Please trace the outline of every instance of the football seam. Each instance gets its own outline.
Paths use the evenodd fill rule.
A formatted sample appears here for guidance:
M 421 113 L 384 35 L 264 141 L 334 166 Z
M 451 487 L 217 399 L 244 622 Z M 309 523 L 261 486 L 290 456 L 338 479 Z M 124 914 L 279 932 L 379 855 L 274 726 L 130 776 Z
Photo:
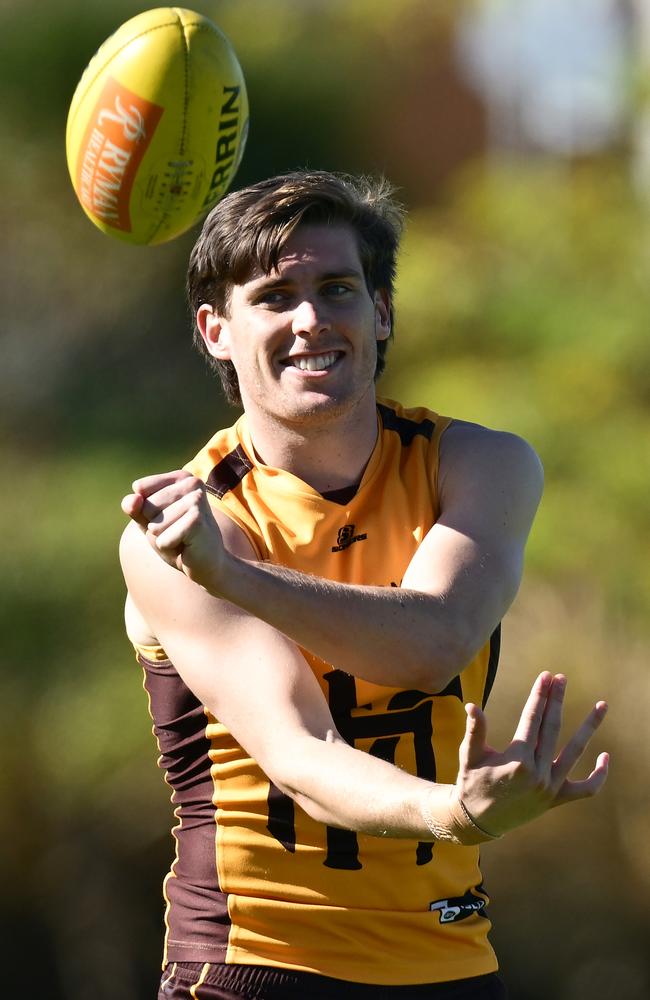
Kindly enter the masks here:
M 189 21 L 185 23 L 175 7 L 171 8 L 176 15 L 178 26 L 181 30 L 181 37 L 183 41 L 183 50 L 185 54 L 185 91 L 183 99 L 183 112 L 181 118 L 181 134 L 178 155 L 184 157 L 187 138 L 188 109 L 190 101 L 189 71 L 190 61 L 190 49 L 187 39 L 186 28 L 194 28 L 198 31 L 207 31 L 226 39 L 224 34 L 202 21 Z M 163 209 L 162 214 L 147 237 L 145 245 L 149 246 L 169 219 L 170 212 Z M 196 225 L 198 218 L 191 224 Z
M 230 45 L 228 38 L 217 28 L 204 22 L 183 22 L 181 17 L 177 14 L 183 40 L 185 53 L 185 71 L 186 75 L 183 113 L 182 118 L 182 132 L 179 151 L 178 155 L 184 155 L 184 147 L 186 142 L 187 122 L 187 109 L 189 105 L 189 48 L 185 29 L 191 27 L 201 31 L 206 31 L 223 39 Z M 150 245 L 164 226 L 169 221 L 170 213 L 163 210 L 161 217 L 155 224 L 153 229 L 148 233 L 145 245 Z M 197 224 L 201 217 L 201 211 L 189 228 Z
M 189 97 L 189 44 L 186 32 L 186 26 L 179 14 L 175 11 L 177 18 L 178 25 L 180 29 L 184 52 L 184 96 L 182 118 L 182 128 L 180 142 L 179 155 L 184 155 L 187 136 L 187 128 Z
M 82 94 L 78 96 L 76 109 L 73 116 L 69 121 L 67 127 L 71 129 L 79 110 L 80 106 L 97 79 L 107 68 L 112 60 L 133 42 L 159 30 L 170 27 L 174 27 L 174 22 L 170 21 L 163 24 L 153 26 L 130 38 L 111 54 L 109 58 L 105 61 L 89 81 Z M 182 29 L 192 27 L 202 31 L 207 31 L 219 35 L 221 39 L 232 45 L 226 35 L 215 26 L 198 21 L 196 22 L 187 22 Z M 77 90 L 83 79 L 83 75 L 73 95 L 73 101 L 77 94 Z M 97 50 L 90 62 L 88 67 L 97 56 L 101 50 Z M 111 39 L 108 39 L 99 47 L 101 48 Z
M 154 26 L 130 38 L 126 41 L 117 49 L 109 57 L 96 72 L 78 99 L 74 117 L 70 120 L 68 128 L 71 128 L 82 103 L 100 75 L 106 70 L 111 62 L 126 48 L 134 42 L 146 36 L 146 35 L 165 28 L 174 27 L 174 22 L 168 22 L 164 24 Z
M 183 46 L 184 58 L 184 85 L 183 108 L 181 116 L 181 131 L 179 141 L 178 156 L 184 156 L 187 136 L 187 129 L 189 98 L 189 45 L 183 20 L 176 8 L 171 8 L 176 18 L 176 25 L 180 30 L 181 41 Z M 146 239 L 149 246 L 169 218 L 169 213 L 163 209 L 163 213 Z M 186 25 L 188 27 L 197 25 Z

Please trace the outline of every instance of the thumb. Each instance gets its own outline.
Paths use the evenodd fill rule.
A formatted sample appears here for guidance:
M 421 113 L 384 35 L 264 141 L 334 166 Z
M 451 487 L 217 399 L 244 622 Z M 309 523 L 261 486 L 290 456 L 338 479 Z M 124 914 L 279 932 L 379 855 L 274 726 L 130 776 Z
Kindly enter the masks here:
M 476 767 L 481 763 L 486 749 L 487 727 L 487 720 L 485 715 L 479 707 L 471 702 L 464 707 L 467 715 L 465 733 L 459 748 L 459 760 L 461 768 L 470 769 Z
M 132 493 L 125 496 L 121 502 L 121 510 L 142 528 L 146 529 L 148 525 L 148 521 L 143 510 L 145 502 L 144 497 L 137 493 Z

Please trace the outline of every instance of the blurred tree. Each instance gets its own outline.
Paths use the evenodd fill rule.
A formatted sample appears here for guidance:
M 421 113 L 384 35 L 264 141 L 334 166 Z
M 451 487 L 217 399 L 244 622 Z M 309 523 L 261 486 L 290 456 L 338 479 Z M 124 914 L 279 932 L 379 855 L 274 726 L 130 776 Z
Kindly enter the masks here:
M 650 305 L 646 262 L 650 225 L 620 165 L 608 162 L 559 174 L 546 167 L 522 166 L 469 172 L 458 179 L 444 215 L 414 212 L 402 258 L 398 334 L 400 364 L 388 382 L 395 395 L 413 400 L 433 395 L 437 406 L 456 415 L 518 430 L 538 447 L 547 468 L 548 487 L 529 550 L 534 568 L 558 582 L 578 584 L 604 593 L 612 609 L 634 612 L 642 625 L 650 597 L 650 575 L 646 560 L 636 558 L 650 541 L 646 494 L 647 465 L 640 457 L 650 455 L 650 346 L 646 332 Z
M 248 0 L 211 0 L 199 6 L 233 38 L 249 83 L 252 113 L 250 142 L 237 184 L 300 165 L 388 172 L 413 210 L 401 264 L 397 334 L 383 391 L 463 417 L 518 431 L 533 440 L 547 465 L 548 490 L 531 543 L 528 581 L 507 624 L 504 661 L 491 712 L 497 743 L 532 675 L 541 667 L 564 668 L 571 677 L 569 714 L 574 722 L 596 690 L 614 702 L 604 741 L 615 750 L 613 781 L 600 802 L 556 817 L 488 852 L 488 873 L 497 888 L 497 942 L 515 997 L 604 1000 L 615 989 L 628 1000 L 647 997 L 650 981 L 645 939 L 650 872 L 645 845 L 649 806 L 635 778 L 647 746 L 648 569 L 647 474 L 650 432 L 647 208 L 631 185 L 625 148 L 585 164 L 513 162 L 503 167 L 468 164 L 485 146 L 485 111 L 454 65 L 456 18 L 466 5 L 408 0 Z M 159 248 L 131 248 L 103 236 L 82 216 L 67 178 L 63 145 L 68 100 L 89 57 L 116 25 L 149 5 L 132 2 L 6 0 L 0 8 L 0 106 L 3 257 L 0 405 L 5 571 L 0 578 L 0 620 L 3 654 L 0 730 L 3 855 L 3 927 L 20 983 L 3 982 L 7 996 L 23 993 L 23 967 L 36 951 L 44 958 L 49 1000 L 153 996 L 159 958 L 160 878 L 171 857 L 170 806 L 153 762 L 155 752 L 139 677 L 121 623 L 122 584 L 114 551 L 122 522 L 118 501 L 135 475 L 183 462 L 230 413 L 199 358 L 191 354 L 189 324 L 183 304 L 183 272 L 195 232 Z

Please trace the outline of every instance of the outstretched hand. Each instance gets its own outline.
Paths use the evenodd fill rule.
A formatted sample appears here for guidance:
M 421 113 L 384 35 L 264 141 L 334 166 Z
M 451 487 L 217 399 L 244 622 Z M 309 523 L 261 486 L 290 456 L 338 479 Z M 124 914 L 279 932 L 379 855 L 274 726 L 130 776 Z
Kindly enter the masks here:
M 609 755 L 601 752 L 588 778 L 573 781 L 568 777 L 607 713 L 607 703 L 599 701 L 563 748 L 557 752 L 566 682 L 565 677 L 544 672 L 535 680 L 510 745 L 501 753 L 487 744 L 487 722 L 484 712 L 474 704 L 466 705 L 467 719 L 465 736 L 459 750 L 459 771 L 456 785 L 457 793 L 475 823 L 489 835 L 498 836 L 533 819 L 555 806 L 593 796 L 599 792 L 607 778 Z
M 204 483 L 186 471 L 178 471 L 146 477 L 133 482 L 133 492 L 124 497 L 121 505 L 124 512 L 139 525 L 152 547 L 162 559 L 199 584 L 216 593 L 228 558 L 219 529 L 208 502 Z

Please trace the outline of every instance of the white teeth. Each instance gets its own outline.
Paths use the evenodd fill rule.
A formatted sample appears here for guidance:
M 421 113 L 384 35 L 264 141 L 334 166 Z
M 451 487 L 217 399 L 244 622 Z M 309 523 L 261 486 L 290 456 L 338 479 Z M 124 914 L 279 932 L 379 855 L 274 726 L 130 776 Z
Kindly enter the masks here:
M 331 366 L 337 360 L 337 354 L 333 352 L 331 353 L 305 357 L 297 357 L 293 359 L 294 365 L 301 370 L 306 371 L 318 371 L 323 370 Z

